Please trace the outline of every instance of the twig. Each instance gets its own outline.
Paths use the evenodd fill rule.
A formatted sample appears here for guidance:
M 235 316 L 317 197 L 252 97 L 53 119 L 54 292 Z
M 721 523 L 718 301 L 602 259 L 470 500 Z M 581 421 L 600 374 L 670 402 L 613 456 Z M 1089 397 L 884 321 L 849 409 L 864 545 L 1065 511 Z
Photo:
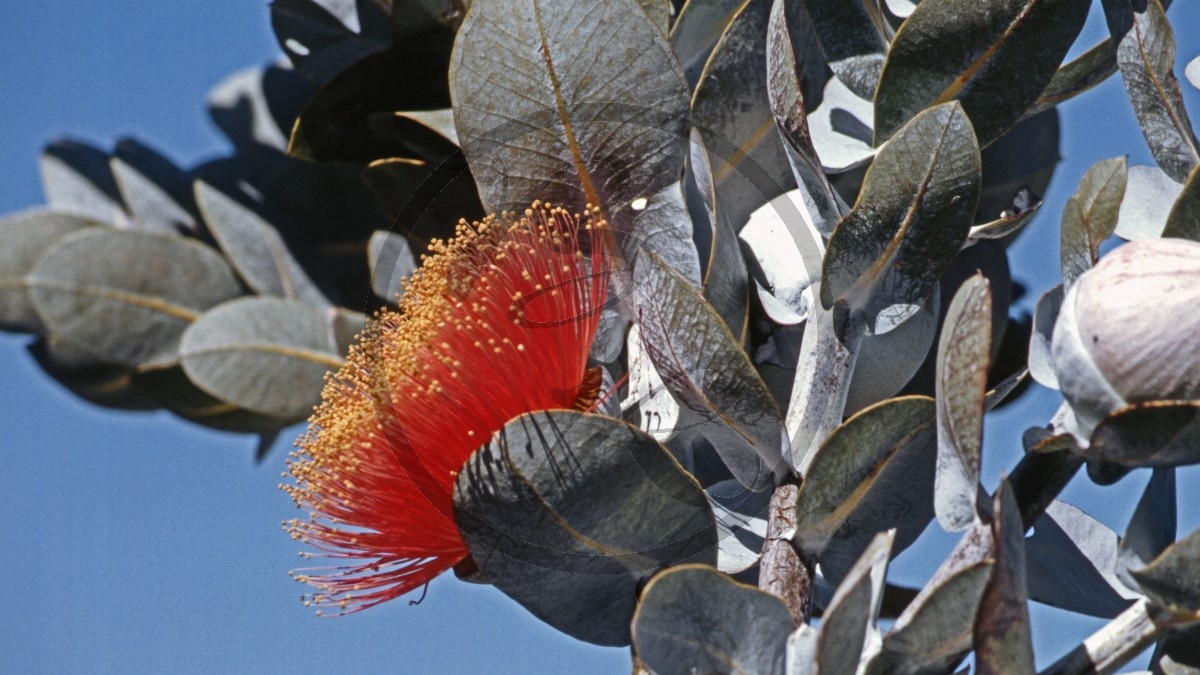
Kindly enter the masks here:
M 788 608 L 795 626 L 807 623 L 812 611 L 814 561 L 801 555 L 792 542 L 796 525 L 795 520 L 798 486 L 794 479 L 777 487 L 769 506 L 767 531 L 760 564 L 759 588 L 780 597 Z

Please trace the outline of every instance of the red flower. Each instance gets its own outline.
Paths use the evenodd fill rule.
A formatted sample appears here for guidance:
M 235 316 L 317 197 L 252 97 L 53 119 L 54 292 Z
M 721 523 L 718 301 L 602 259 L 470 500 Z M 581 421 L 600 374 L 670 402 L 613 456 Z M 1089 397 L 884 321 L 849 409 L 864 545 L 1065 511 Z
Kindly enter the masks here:
M 520 219 L 490 217 L 472 226 L 463 221 L 451 242 L 433 242 L 420 270 L 408 281 L 399 312 L 382 311 L 351 350 L 346 365 L 328 381 L 308 431 L 288 462 L 295 484 L 282 486 L 311 517 L 284 523 L 291 534 L 342 565 L 295 576 L 319 589 L 308 602 L 356 612 L 422 586 L 469 555 L 453 518 L 452 491 L 459 469 L 474 451 L 515 416 L 536 410 L 590 407 L 598 395 L 599 371 L 588 371 L 587 358 L 607 289 L 610 258 L 598 240 L 588 263 L 579 245 L 592 229 L 608 227 L 595 213 L 579 218 L 536 202 Z

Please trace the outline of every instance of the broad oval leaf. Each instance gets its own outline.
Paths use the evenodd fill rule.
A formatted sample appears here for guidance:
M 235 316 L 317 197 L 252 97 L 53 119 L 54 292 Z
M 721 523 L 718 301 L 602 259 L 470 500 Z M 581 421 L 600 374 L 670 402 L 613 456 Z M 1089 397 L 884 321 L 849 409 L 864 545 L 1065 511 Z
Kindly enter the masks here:
M 195 231 L 197 225 L 184 173 L 169 160 L 151 148 L 133 139 L 118 140 L 110 164 L 110 168 L 135 229 L 170 234 Z
M 609 418 L 569 411 L 532 412 L 514 419 L 470 457 L 457 478 L 454 497 L 456 521 L 483 580 L 493 584 L 545 622 L 578 639 L 605 645 L 627 645 L 639 587 L 659 569 L 683 562 L 716 563 L 717 534 L 714 518 L 701 488 L 655 440 L 632 427 Z
M 521 211 L 537 198 L 579 211 L 589 204 L 600 207 L 618 231 L 630 231 L 626 206 L 635 199 L 651 197 L 679 180 L 686 151 L 688 98 L 686 81 L 665 37 L 633 0 L 601 0 L 586 3 L 537 0 L 479 0 L 473 3 L 462 25 L 450 62 L 450 83 L 458 134 L 488 212 Z M 620 34 L 620 48 L 613 48 L 612 35 Z
M 1130 572 L 1141 588 L 1154 603 L 1168 608 L 1189 612 L 1200 612 L 1200 576 L 1196 573 L 1200 565 L 1200 530 L 1196 530 L 1183 539 L 1171 545 L 1145 568 Z
M 100 149 L 83 142 L 67 139 L 61 139 L 49 143 L 44 149 L 40 161 L 41 183 L 49 206 L 52 210 L 70 213 L 119 227 L 128 227 L 130 223 L 115 179 L 110 168 L 108 154 Z
M 1092 434 L 1090 445 L 1083 453 L 1088 458 L 1112 462 L 1131 467 L 1167 467 L 1200 463 L 1200 401 L 1154 401 L 1133 404 L 1114 412 L 1100 422 Z
M 946 315 L 939 343 L 936 374 L 938 455 L 935 483 L 935 508 L 939 523 L 949 532 L 963 531 L 976 519 L 986 386 L 991 347 L 991 295 L 987 279 L 978 273 L 966 281 L 954 296 Z
M 63 237 L 39 261 L 28 277 L 30 296 L 39 315 L 49 331 L 94 356 L 97 362 L 133 366 L 174 362 L 183 331 L 208 308 L 242 293 L 242 289 L 225 260 L 214 250 L 195 241 L 172 236 L 124 230 L 88 229 Z
M 1100 244 L 1116 230 L 1121 204 L 1126 192 L 1127 170 L 1124 156 L 1100 161 L 1089 168 L 1082 178 L 1075 194 L 1067 200 L 1062 219 L 1060 249 L 1063 284 L 1067 288 L 1082 274 L 1094 266 L 1100 255 Z
M 866 175 L 858 201 L 833 232 L 825 257 L 821 300 L 826 309 L 839 302 L 848 305 L 852 311 L 864 313 L 870 324 L 879 312 L 893 305 L 921 305 L 966 239 L 980 193 L 981 164 L 978 143 L 961 106 L 951 102 L 920 113 L 882 148 Z
M 19 331 L 42 332 L 44 328 L 30 299 L 26 276 L 34 267 L 41 255 L 63 237 L 84 228 L 102 226 L 99 222 L 64 213 L 36 210 L 30 210 L 6 216 L 0 220 L 0 241 L 5 242 L 0 248 L 0 328 Z
M 1051 81 L 1065 55 L 1082 28 L 1091 3 L 1087 0 L 1005 0 L 965 4 L 952 0 L 924 0 L 907 19 L 891 43 L 875 98 L 875 145 L 887 140 L 906 122 L 925 108 L 958 99 L 970 118 L 981 145 L 988 145 L 1018 122 Z
M 281 152 L 286 151 L 291 127 L 306 102 L 317 89 L 309 80 L 286 64 L 274 64 L 262 68 L 254 67 L 233 73 L 208 93 L 207 104 L 209 114 L 215 124 L 238 149 L 259 149 L 263 146 Z
M 325 313 L 306 304 L 295 301 L 266 297 L 250 297 L 224 303 L 203 314 L 184 334 L 179 351 L 184 370 L 194 383 L 212 396 L 254 412 L 293 421 L 303 420 L 319 402 L 326 372 L 339 368 L 343 360 L 336 350 Z
M 1162 169 L 1177 182 L 1184 182 L 1188 174 L 1200 161 L 1200 146 L 1184 108 L 1181 89 L 1174 74 L 1175 38 L 1159 0 L 1149 0 L 1145 5 L 1145 10 L 1134 14 L 1134 26 L 1121 41 L 1117 49 L 1117 59 L 1129 97 L 1151 152 Z
M 897 525 L 910 511 L 928 514 L 916 528 L 917 535 L 924 528 L 932 511 L 929 487 L 919 488 L 922 483 L 932 484 L 933 443 L 935 439 L 935 401 L 927 397 L 914 396 L 888 400 L 863 410 L 838 427 L 822 445 L 809 465 L 797 499 L 796 544 L 810 555 L 820 554 L 835 538 L 847 539 L 866 532 L 868 537 Z M 911 472 L 918 464 L 926 464 L 928 471 Z M 923 491 L 929 504 L 919 504 Z M 892 499 L 880 500 L 884 492 Z M 862 508 L 872 501 L 875 508 Z
M 203 181 L 196 181 L 194 186 L 196 201 L 203 215 L 206 225 L 232 265 L 248 286 L 259 294 L 300 301 L 318 308 L 328 308 L 329 302 L 316 287 L 293 257 L 279 232 L 269 223 L 252 211 Z
M 694 673 L 736 673 L 748 675 L 784 675 L 786 641 L 792 629 L 791 616 L 783 602 L 775 596 L 735 581 L 711 568 L 694 564 L 668 570 L 654 577 L 643 591 L 633 622 L 634 647 L 640 659 L 657 675 L 690 675 Z
M 137 373 L 134 379 L 135 387 L 149 396 L 160 406 L 189 421 L 206 427 L 239 433 L 255 433 L 273 436 L 294 421 L 255 413 L 223 400 L 214 397 L 198 387 L 188 378 L 180 365 Z
M 633 277 L 633 299 L 646 352 L 667 386 L 682 404 L 710 422 L 699 430 L 707 436 L 735 477 L 748 488 L 758 491 L 767 487 L 767 478 L 781 460 L 783 437 L 781 414 L 766 386 L 720 316 L 681 275 L 668 267 L 653 253 L 641 251 L 636 261 Z

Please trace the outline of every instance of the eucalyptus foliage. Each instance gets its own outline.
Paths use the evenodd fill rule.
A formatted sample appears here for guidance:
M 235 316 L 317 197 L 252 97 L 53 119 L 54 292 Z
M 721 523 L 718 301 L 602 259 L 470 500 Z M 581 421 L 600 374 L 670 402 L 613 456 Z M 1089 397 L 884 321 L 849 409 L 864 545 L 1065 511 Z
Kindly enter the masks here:
M 137 140 L 120 139 L 111 152 L 69 139 L 48 144 L 40 162 L 47 207 L 0 218 L 0 328 L 37 335 L 30 354 L 60 384 L 93 404 L 124 409 L 163 407 L 199 424 L 262 435 L 264 450 L 283 427 L 306 418 L 369 314 L 395 301 L 429 241 L 453 235 L 456 223 L 546 200 L 576 212 L 596 206 L 612 226 L 619 260 L 592 358 L 614 390 L 591 414 L 566 411 L 523 414 L 475 451 L 454 486 L 455 515 L 475 567 L 461 575 L 497 587 L 555 629 L 600 645 L 632 645 L 634 667 L 657 673 L 953 673 L 971 653 L 979 672 L 1031 672 L 1030 600 L 1109 619 L 1110 624 L 1049 669 L 1056 674 L 1115 669 L 1154 643 L 1156 669 L 1200 668 L 1200 531 L 1177 539 L 1174 467 L 1200 462 L 1200 147 L 1182 100 L 1167 0 L 1100 0 L 1111 36 L 1065 63 L 1092 4 L 1087 0 L 687 0 L 274 0 L 270 19 L 287 60 L 232 75 L 209 96 L 209 114 L 234 145 L 233 154 L 183 170 Z M 1009 317 L 1014 290 L 1006 246 L 1037 213 L 1058 157 L 1058 106 L 1118 72 L 1158 167 L 1131 167 L 1117 157 L 1090 168 L 1061 214 L 1061 286 L 1045 291 L 1032 318 Z M 980 476 L 984 416 L 1031 378 L 1064 394 L 1054 419 L 1031 421 L 1017 468 L 989 495 Z M 1138 466 L 1154 470 L 1127 531 L 1119 535 L 1055 496 L 1086 466 L 1093 480 L 1110 483 Z M 962 538 L 922 589 L 890 584 L 886 567 L 933 522 Z M 1190 61 L 1185 77 L 1200 87 L 1200 60 Z

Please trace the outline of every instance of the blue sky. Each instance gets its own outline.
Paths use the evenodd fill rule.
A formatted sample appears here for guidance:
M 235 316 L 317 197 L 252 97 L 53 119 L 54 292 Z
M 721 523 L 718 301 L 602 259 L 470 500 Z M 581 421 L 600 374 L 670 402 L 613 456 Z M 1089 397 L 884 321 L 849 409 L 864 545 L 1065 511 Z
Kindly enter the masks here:
M 581 644 L 552 630 L 491 588 L 438 579 L 422 606 L 394 602 L 345 619 L 318 619 L 297 601 L 302 589 L 285 575 L 298 562 L 296 546 L 278 526 L 297 512 L 277 486 L 292 434 L 285 433 L 263 465 L 253 462 L 254 439 L 202 429 L 161 413 L 116 413 L 85 405 L 43 375 L 24 352 L 27 336 L 0 333 L 0 402 L 6 432 L 0 441 L 1 574 L 9 580 L 9 599 L 0 610 L 0 670 L 11 672 L 531 672 L 628 672 L 628 651 Z M 228 0 L 186 3 L 53 0 L 10 9 L 0 30 L 0 214 L 42 204 L 36 161 L 43 142 L 65 134 L 107 146 L 120 136 L 134 135 L 185 166 L 228 149 L 203 109 L 206 92 L 235 70 L 277 58 L 265 3 Z M 1085 168 L 1106 157 L 1129 153 L 1131 164 L 1152 164 L 1116 77 L 1064 111 L 1063 157 L 1042 214 L 1009 255 L 1019 264 L 1014 273 L 1039 293 L 1057 281 L 1057 218 Z M 1018 460 L 1022 426 L 1044 423 L 1058 403 L 1057 395 L 1040 389 L 988 421 L 984 476 L 988 487 Z M 1121 530 L 1147 474 L 1138 471 L 1114 489 L 1101 491 L 1078 478 L 1063 497 Z M 1033 618 L 1040 663 L 1048 663 L 1101 623 L 1039 608 Z M 1179 33 L 1180 65 L 1200 53 L 1200 34 L 1185 35 L 1182 26 L 1200 27 L 1200 8 L 1180 1 L 1170 14 Z M 1193 468 L 1181 471 L 1181 533 L 1200 525 L 1200 472 Z M 905 555 L 897 564 L 901 578 L 916 583 L 930 558 Z M 931 530 L 926 539 L 933 552 L 944 552 L 954 539 Z M 1200 120 L 1200 94 L 1184 84 L 1193 120 Z M 1093 42 L 1104 24 L 1093 16 L 1085 43 Z

